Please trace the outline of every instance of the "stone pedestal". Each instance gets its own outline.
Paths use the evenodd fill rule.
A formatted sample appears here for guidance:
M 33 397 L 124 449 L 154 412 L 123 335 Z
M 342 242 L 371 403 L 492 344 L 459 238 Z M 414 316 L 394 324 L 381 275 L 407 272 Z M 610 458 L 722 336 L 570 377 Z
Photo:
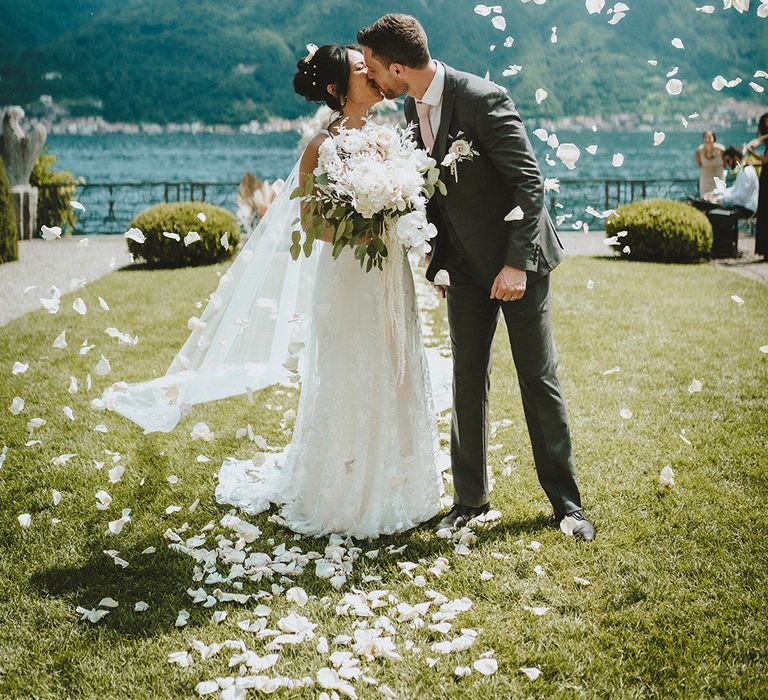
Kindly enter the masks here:
M 19 239 L 30 239 L 34 237 L 38 231 L 37 222 L 38 188 L 27 185 L 16 185 L 11 187 L 11 192 L 17 220 L 18 234 Z

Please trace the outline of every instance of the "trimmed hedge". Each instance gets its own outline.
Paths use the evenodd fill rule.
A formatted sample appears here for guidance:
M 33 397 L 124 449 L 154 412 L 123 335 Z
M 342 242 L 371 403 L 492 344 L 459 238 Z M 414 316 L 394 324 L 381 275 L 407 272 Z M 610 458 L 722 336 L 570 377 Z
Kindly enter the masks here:
M 663 199 L 652 199 L 632 203 L 621 207 L 606 220 L 605 229 L 607 237 L 612 237 L 623 231 L 628 233 L 619 239 L 618 251 L 623 258 L 639 261 L 678 263 L 690 263 L 699 262 L 710 257 L 713 240 L 712 227 L 706 215 L 685 203 Z M 629 253 L 624 252 L 625 245 L 629 247 Z
M 141 230 L 145 237 L 143 244 L 128 237 L 129 251 L 137 258 L 141 258 L 151 267 L 180 267 L 212 264 L 227 259 L 233 255 L 240 241 L 240 227 L 234 215 L 227 210 L 208 203 L 195 201 L 157 204 L 143 211 L 133 219 L 130 226 Z M 185 246 L 184 239 L 191 232 L 197 232 L 201 239 Z M 220 240 L 224 233 L 228 234 L 228 249 L 221 245 Z M 165 236 L 164 232 L 177 234 L 181 241 Z M 205 215 L 204 223 L 197 216 L 201 213 Z
M 65 233 L 72 233 L 79 219 L 79 215 L 71 206 L 70 202 L 76 197 L 77 187 L 77 181 L 70 171 L 54 171 L 53 167 L 56 161 L 56 155 L 49 153 L 47 146 L 37 160 L 30 176 L 30 184 L 39 188 L 37 212 L 37 221 L 38 229 L 44 225 L 61 227 Z M 45 184 L 58 185 L 53 188 L 44 188 Z
M 0 158 L 0 263 L 18 260 L 18 232 L 15 212 L 9 182 L 3 162 Z

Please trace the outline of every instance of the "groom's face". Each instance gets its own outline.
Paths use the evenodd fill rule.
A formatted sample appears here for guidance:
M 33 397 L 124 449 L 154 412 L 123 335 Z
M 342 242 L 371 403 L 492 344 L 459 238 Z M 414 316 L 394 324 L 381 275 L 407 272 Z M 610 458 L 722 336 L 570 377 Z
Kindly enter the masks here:
M 364 47 L 364 52 L 365 62 L 368 68 L 368 78 L 383 95 L 388 99 L 394 99 L 408 92 L 408 85 L 402 77 L 402 68 L 396 64 L 392 64 L 387 67 L 381 61 L 377 60 L 369 47 Z

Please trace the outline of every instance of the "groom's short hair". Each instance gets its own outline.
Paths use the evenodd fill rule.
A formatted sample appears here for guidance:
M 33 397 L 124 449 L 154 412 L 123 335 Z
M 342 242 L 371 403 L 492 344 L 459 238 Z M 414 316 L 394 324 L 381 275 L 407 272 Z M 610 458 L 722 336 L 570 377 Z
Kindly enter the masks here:
M 370 48 L 375 57 L 388 67 L 393 63 L 398 63 L 411 68 L 422 68 L 426 66 L 431 58 L 429 51 L 427 36 L 421 24 L 415 17 L 404 14 L 393 13 L 385 15 L 371 25 L 359 31 L 357 37 L 359 43 Z

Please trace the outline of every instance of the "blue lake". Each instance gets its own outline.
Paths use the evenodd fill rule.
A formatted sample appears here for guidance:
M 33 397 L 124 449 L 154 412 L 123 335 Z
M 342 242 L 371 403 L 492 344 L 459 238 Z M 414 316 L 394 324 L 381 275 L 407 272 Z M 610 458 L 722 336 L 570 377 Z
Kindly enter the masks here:
M 236 211 L 237 184 L 248 170 L 261 179 L 272 180 L 287 176 L 298 158 L 299 136 L 292 133 L 259 135 L 171 134 L 147 135 L 51 135 L 48 140 L 49 149 L 58 157 L 57 167 L 85 178 L 86 185 L 78 187 L 77 198 L 86 208 L 74 230 L 78 234 L 124 233 L 135 215 L 157 202 L 199 199 Z M 562 178 L 560 191 L 547 193 L 547 203 L 552 214 L 567 214 L 564 225 L 579 229 L 582 221 L 592 226 L 597 220 L 584 209 L 591 206 L 598 211 L 613 208 L 637 198 L 663 197 L 681 200 L 698 192 L 698 174 L 693 154 L 702 138 L 699 129 L 687 132 L 670 132 L 660 146 L 652 147 L 652 132 L 557 132 L 560 143 L 573 142 L 582 150 L 575 170 L 567 170 L 548 146 L 530 132 L 530 137 L 544 176 Z M 748 130 L 718 133 L 719 142 L 739 146 L 753 136 Z M 646 188 L 617 183 L 606 187 L 605 180 L 663 180 Z M 219 183 L 200 187 L 167 187 L 168 183 Z M 108 183 L 161 183 L 138 187 L 112 186 Z M 613 167 L 612 161 L 615 153 L 624 154 L 623 167 Z M 599 148 L 594 156 L 585 149 L 594 144 Z M 668 182 L 679 179 L 687 181 L 683 183 Z
M 297 158 L 298 136 L 290 133 L 259 135 L 170 134 L 152 135 L 51 135 L 48 140 L 49 149 L 59 157 L 57 167 L 71 170 L 77 176 L 84 176 L 87 182 L 238 182 L 247 170 L 258 177 L 270 180 L 288 175 Z M 529 125 L 529 134 L 544 174 L 549 177 L 602 179 L 697 179 L 698 173 L 694 159 L 695 148 L 701 141 L 701 129 L 668 133 L 664 142 L 659 147 L 652 147 L 652 132 L 557 132 L 560 142 L 574 142 L 583 152 L 575 170 L 569 171 L 554 156 L 554 152 L 531 133 L 533 127 Z M 741 145 L 755 136 L 745 129 L 718 133 L 718 140 L 725 145 Z M 621 169 L 611 165 L 613 154 L 618 152 L 626 157 Z M 595 157 L 583 149 L 592 144 L 599 146 Z M 557 164 L 549 166 L 544 159 L 548 152 Z

